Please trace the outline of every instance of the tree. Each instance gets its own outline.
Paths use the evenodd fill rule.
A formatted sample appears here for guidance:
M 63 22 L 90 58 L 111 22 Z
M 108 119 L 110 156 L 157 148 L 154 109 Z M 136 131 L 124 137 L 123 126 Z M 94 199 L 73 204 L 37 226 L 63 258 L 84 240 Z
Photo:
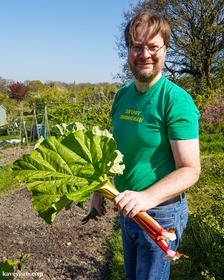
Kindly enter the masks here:
M 36 103 L 39 103 L 39 105 L 44 106 L 45 102 L 47 105 L 52 104 L 61 103 L 65 103 L 69 101 L 69 97 L 70 97 L 69 91 L 65 88 L 58 88 L 54 85 L 46 85 L 42 91 L 40 92 L 38 97 L 33 100 L 34 102 L 36 99 Z M 41 109 L 40 107 L 39 109 Z
M 29 90 L 28 92 L 28 87 L 22 83 L 16 82 L 18 83 L 13 83 L 8 86 L 9 90 L 10 90 L 9 95 L 9 96 L 11 99 L 15 99 L 17 101 L 21 101 L 25 99 L 28 94 Z
M 8 92 L 7 81 L 8 80 L 3 79 L 0 75 L 0 93 L 4 94 Z
M 37 94 L 43 90 L 44 90 L 44 86 L 41 81 L 37 80 L 32 80 L 34 81 L 31 81 L 27 84 L 29 91 Z
M 168 49 L 165 70 L 175 82 L 179 77 L 188 76 L 193 77 L 193 91 L 202 94 L 205 87 L 212 89 L 212 77 L 223 62 L 224 38 L 224 4 L 223 0 L 186 0 L 182 1 L 178 0 L 151 0 L 147 1 L 141 1 L 130 11 L 123 14 L 126 22 L 138 11 L 149 9 L 153 9 L 158 11 L 167 19 L 171 26 L 172 30 L 170 45 Z M 121 37 L 118 43 L 120 57 L 125 57 L 124 45 L 121 45 Z M 129 79 L 131 74 L 127 71 L 127 67 L 124 63 L 123 70 Z M 124 30 L 124 23 L 120 28 Z

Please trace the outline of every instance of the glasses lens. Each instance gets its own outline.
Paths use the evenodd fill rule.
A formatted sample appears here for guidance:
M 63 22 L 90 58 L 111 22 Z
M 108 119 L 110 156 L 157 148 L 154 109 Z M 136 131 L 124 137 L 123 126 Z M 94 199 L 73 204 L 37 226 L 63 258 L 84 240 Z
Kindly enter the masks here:
M 131 46 L 131 50 L 133 53 L 140 54 L 146 49 L 149 54 L 151 55 L 155 55 L 162 49 L 164 45 L 160 47 L 156 46 L 146 47 L 148 46 L 136 45 L 135 44 Z

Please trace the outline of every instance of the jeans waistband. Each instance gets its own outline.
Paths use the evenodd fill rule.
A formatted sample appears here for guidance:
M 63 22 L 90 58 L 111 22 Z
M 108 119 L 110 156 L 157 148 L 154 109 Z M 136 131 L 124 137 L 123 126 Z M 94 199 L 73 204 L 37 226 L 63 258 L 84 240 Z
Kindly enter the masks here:
M 179 195 L 164 202 L 158 205 L 159 206 L 164 206 L 178 202 L 179 202 L 183 201 L 181 200 L 185 198 L 185 192 L 180 194 Z

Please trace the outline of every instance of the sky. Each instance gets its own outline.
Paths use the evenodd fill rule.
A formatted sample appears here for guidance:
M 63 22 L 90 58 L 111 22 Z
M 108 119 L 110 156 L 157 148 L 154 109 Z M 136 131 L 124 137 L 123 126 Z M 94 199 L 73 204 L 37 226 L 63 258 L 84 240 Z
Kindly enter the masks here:
M 0 60 L 0 75 L 2 78 L 12 80 L 16 82 L 23 82 L 29 80 L 39 80 L 44 83 L 50 81 L 59 81 L 67 83 L 96 83 L 105 82 L 112 83 L 116 81 L 113 78 L 121 69 L 122 60 L 118 57 L 118 52 L 116 49 L 116 36 L 119 36 L 119 27 L 124 20 L 123 15 L 123 11 L 130 10 L 130 4 L 136 5 L 138 0 L 24 0 L 0 0 L 1 13 L 0 18 L 1 33 Z

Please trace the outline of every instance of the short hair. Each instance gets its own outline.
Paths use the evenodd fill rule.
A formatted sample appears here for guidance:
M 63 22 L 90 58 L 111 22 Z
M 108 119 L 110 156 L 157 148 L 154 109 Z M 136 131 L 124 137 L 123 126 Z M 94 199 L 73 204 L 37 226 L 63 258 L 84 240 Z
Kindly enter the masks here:
M 168 47 L 169 46 L 171 30 L 169 23 L 160 15 L 154 11 L 150 10 L 151 11 L 143 12 L 139 13 L 132 18 L 128 23 L 124 31 L 125 41 L 127 48 L 129 48 L 131 44 L 132 45 L 135 40 L 136 34 L 136 30 L 138 26 L 146 24 L 150 27 L 152 27 L 152 29 L 150 33 L 148 39 L 152 38 L 158 34 L 160 33 L 164 40 L 164 44 Z

